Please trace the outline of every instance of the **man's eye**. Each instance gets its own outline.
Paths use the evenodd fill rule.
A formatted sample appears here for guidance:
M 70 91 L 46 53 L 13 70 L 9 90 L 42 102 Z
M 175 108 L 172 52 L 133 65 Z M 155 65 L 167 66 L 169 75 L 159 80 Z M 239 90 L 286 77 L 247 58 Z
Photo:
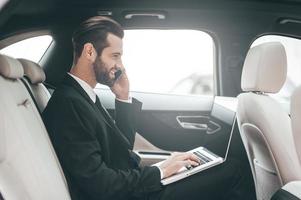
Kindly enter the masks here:
M 120 55 L 116 54 L 114 55 L 113 56 L 114 59 L 119 59 L 120 57 Z

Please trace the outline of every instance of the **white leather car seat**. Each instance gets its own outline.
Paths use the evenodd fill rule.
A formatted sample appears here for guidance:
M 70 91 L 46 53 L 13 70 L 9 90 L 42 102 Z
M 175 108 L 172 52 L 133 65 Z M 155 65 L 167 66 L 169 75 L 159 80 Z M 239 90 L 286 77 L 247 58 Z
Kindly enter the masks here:
M 19 80 L 24 74 L 23 68 L 20 62 L 15 59 L 6 56 L 0 55 L 0 147 L 0 190 L 2 195 L 5 200 L 71 200 L 63 173 L 39 113 L 23 83 Z
M 248 157 L 251 167 L 256 189 L 257 200 L 270 199 L 273 194 L 282 186 L 287 183 L 294 180 L 301 180 L 301 168 L 298 159 L 292 134 L 290 117 L 286 111 L 273 99 L 267 93 L 277 93 L 281 88 L 286 80 L 287 68 L 287 62 L 286 53 L 283 45 L 277 42 L 271 42 L 256 46 L 250 49 L 247 55 L 244 63 L 241 81 L 242 90 L 246 92 L 239 95 L 237 113 L 238 124 L 241 135 Z
M 42 113 L 46 106 L 51 96 L 49 92 L 43 83 L 45 81 L 46 77 L 46 76 L 43 70 L 38 64 L 26 59 L 18 59 L 22 65 L 24 70 L 24 74 L 26 78 L 27 84 L 29 87 L 32 93 L 37 104 L 38 110 L 39 108 L 40 113 Z
M 274 194 L 271 200 L 300 200 L 301 198 L 301 181 L 292 181 L 294 182 L 290 182 L 285 185 Z

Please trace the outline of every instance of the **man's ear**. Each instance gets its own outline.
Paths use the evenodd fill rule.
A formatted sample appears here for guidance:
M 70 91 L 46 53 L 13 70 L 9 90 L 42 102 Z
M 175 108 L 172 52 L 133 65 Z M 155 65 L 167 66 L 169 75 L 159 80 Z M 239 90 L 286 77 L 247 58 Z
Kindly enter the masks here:
M 83 53 L 83 57 L 85 57 L 89 62 L 93 63 L 95 60 L 97 56 L 96 50 L 95 49 L 92 43 L 86 43 L 83 48 L 82 55 Z

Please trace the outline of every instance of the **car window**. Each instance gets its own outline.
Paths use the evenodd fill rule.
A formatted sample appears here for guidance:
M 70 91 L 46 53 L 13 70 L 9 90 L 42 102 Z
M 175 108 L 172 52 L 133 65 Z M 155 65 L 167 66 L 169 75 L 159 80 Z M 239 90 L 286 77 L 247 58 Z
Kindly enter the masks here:
M 301 61 L 300 57 L 301 53 L 301 40 L 289 37 L 283 36 L 271 35 L 267 35 L 261 37 L 254 41 L 251 47 L 268 42 L 279 42 L 283 44 L 285 48 L 287 56 L 287 77 L 284 85 L 280 91 L 276 94 L 271 96 L 273 96 L 280 99 L 281 100 L 288 102 L 293 91 L 301 82 L 300 76 L 301 72 Z
M 123 63 L 127 71 L 129 78 L 131 91 L 170 94 L 181 94 L 185 95 L 189 94 L 208 95 L 213 95 L 213 68 L 214 42 L 210 35 L 202 31 L 190 30 L 126 30 L 124 40 Z M 103 87 L 99 85 L 97 87 Z
M 0 50 L 0 53 L 3 54 L 16 58 L 22 58 L 30 60 L 35 62 L 38 63 L 51 43 L 53 38 L 49 35 L 42 35 L 44 36 L 39 36 L 26 39 L 20 41 L 10 45 Z

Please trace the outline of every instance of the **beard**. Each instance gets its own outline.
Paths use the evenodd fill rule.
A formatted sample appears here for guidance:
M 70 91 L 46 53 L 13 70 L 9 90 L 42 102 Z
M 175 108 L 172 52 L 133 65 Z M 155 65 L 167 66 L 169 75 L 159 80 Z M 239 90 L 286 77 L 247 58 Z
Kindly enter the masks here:
M 108 66 L 100 59 L 96 59 L 94 63 L 93 64 L 93 68 L 95 73 L 96 81 L 101 84 L 106 85 L 109 87 L 112 87 L 114 85 L 115 81 L 113 78 L 110 78 L 110 71 L 108 70 Z

